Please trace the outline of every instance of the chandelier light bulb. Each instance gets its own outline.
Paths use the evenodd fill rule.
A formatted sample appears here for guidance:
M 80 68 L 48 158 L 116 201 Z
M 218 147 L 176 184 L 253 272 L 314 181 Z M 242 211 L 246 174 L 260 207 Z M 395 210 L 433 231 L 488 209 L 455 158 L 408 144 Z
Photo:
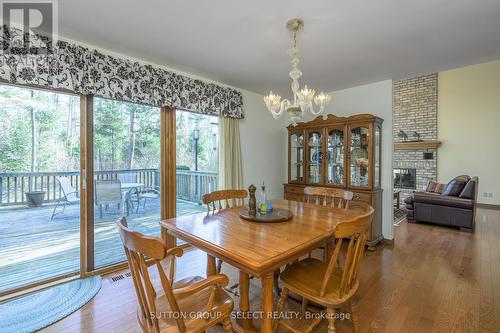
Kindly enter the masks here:
M 327 105 L 328 105 L 331 100 L 331 95 L 325 94 L 322 91 L 320 94 L 315 97 L 314 96 L 314 101 L 317 106 L 321 108 L 323 108 Z
M 315 90 L 313 89 L 308 89 L 307 85 L 304 85 L 306 86 L 297 93 L 300 101 L 305 102 L 309 102 L 313 100 L 315 94 Z
M 263 98 L 265 102 L 267 107 L 270 109 L 276 110 L 280 108 L 281 96 L 273 94 L 272 90 L 269 95 Z

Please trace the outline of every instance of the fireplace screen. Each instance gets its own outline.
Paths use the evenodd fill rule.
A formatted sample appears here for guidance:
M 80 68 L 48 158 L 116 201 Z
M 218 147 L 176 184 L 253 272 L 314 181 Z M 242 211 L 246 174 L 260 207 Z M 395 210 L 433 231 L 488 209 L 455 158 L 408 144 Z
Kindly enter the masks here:
M 398 168 L 400 169 L 395 169 L 393 170 L 394 174 L 394 188 L 405 189 L 416 189 L 416 169 L 408 169 Z

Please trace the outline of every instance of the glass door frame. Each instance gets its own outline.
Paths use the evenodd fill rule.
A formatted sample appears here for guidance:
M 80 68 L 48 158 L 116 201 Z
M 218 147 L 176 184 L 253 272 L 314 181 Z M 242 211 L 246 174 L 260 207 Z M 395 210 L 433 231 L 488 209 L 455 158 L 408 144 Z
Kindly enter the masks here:
M 382 167 L 382 122 L 377 121 L 372 124 L 372 150 L 373 162 L 372 181 L 371 183 L 374 189 L 381 189 L 382 175 L 382 171 L 381 173 Z M 376 176 L 375 176 L 377 172 L 376 168 L 377 158 L 379 163 L 378 176 L 378 184 L 375 183 Z M 376 157 L 377 147 L 376 135 L 377 129 L 379 133 L 378 152 L 378 157 Z
M 325 176 L 324 181 L 325 185 L 329 187 L 342 188 L 346 188 L 348 183 L 348 178 L 347 174 L 348 168 L 348 153 L 347 147 L 349 146 L 347 141 L 349 136 L 348 133 L 349 130 L 347 125 L 343 124 L 339 124 L 337 125 L 329 126 L 325 129 L 326 133 L 325 137 L 326 141 L 325 148 L 324 147 L 325 152 L 324 153 L 328 161 L 329 161 L 328 157 L 328 153 L 329 149 L 328 144 L 330 133 L 330 131 L 335 130 L 339 130 L 343 131 L 343 168 L 344 172 L 343 177 L 343 184 L 333 184 L 328 183 L 328 177 L 329 167 L 328 163 L 325 163 Z
M 82 278 L 92 275 L 107 273 L 126 268 L 128 264 L 126 261 L 95 269 L 94 258 L 94 154 L 94 102 L 94 95 L 81 95 L 81 163 L 80 176 L 81 200 L 81 232 L 80 263 L 81 267 L 80 274 Z M 176 217 L 176 171 L 175 167 L 176 161 L 175 147 L 176 131 L 175 121 L 176 117 L 175 109 L 167 106 L 160 109 L 160 214 L 161 220 Z M 176 246 L 176 240 L 173 236 L 169 236 L 164 229 L 159 226 L 161 231 L 161 236 L 165 241 L 168 247 Z
M 348 135 L 347 141 L 348 139 L 349 150 L 347 156 L 347 163 L 348 169 L 346 169 L 348 173 L 347 178 L 347 187 L 355 189 L 369 189 L 373 188 L 373 168 L 369 163 L 368 168 L 369 166 L 370 170 L 368 170 L 368 182 L 366 186 L 360 186 L 351 184 L 351 167 L 352 141 L 351 139 L 352 129 L 360 127 L 364 127 L 368 129 L 368 141 L 367 145 L 368 153 L 368 161 L 372 161 L 373 151 L 373 123 L 365 122 L 360 123 L 353 123 L 348 126 L 347 125 Z
M 50 92 L 53 93 L 69 95 L 77 97 L 78 95 L 80 98 L 80 166 L 79 173 L 80 171 L 79 184 L 80 206 L 80 264 L 79 271 L 74 271 L 69 273 L 65 273 L 41 280 L 26 284 L 7 290 L 0 292 L 0 297 L 2 300 L 6 300 L 13 295 L 13 297 L 18 297 L 26 293 L 45 288 L 45 285 L 57 283 L 59 281 L 63 281 L 75 279 L 84 276 L 84 270 L 82 270 L 82 247 L 83 233 L 82 226 L 83 216 L 81 215 L 83 203 L 82 202 L 84 192 L 82 188 L 82 180 L 84 175 L 81 168 L 84 155 L 82 145 L 84 141 L 82 137 L 82 124 L 85 118 L 82 112 L 84 109 L 82 106 L 82 97 L 85 96 L 66 89 L 44 87 L 30 84 L 17 83 L 13 83 L 3 79 L 0 79 L 0 84 L 16 87 Z
M 289 163 L 288 164 L 288 181 L 289 183 L 300 184 L 304 184 L 306 181 L 306 167 L 308 167 L 308 163 L 306 159 L 306 132 L 305 130 L 289 130 L 288 137 L 288 159 Z M 303 170 L 302 181 L 292 180 L 291 177 L 291 164 L 292 144 L 291 139 L 292 135 L 302 135 L 303 141 L 302 157 L 303 165 Z
M 310 185 L 325 185 L 325 178 L 326 172 L 325 161 L 326 137 L 325 133 L 327 133 L 325 127 L 313 127 L 305 129 L 304 138 L 305 162 L 304 177 L 304 183 Z M 312 182 L 309 182 L 310 159 L 309 158 L 309 134 L 313 132 L 320 133 L 321 137 L 321 157 L 320 155 L 321 161 L 321 181 L 316 183 Z

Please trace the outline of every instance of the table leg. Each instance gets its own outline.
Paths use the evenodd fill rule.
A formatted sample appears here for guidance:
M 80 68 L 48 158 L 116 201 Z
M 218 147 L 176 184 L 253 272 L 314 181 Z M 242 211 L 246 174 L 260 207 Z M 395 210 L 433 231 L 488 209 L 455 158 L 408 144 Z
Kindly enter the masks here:
M 273 333 L 273 319 L 274 309 L 273 288 L 274 276 L 273 272 L 267 274 L 262 277 L 262 306 L 263 316 L 262 321 L 261 332 L 266 333 Z
M 257 330 L 253 324 L 249 314 L 250 307 L 249 306 L 249 275 L 241 270 L 239 273 L 239 288 L 240 298 L 239 309 L 241 317 L 237 320 L 237 324 L 246 332 L 257 332 Z
M 207 266 L 206 271 L 207 277 L 211 276 L 216 274 L 216 264 L 215 257 L 209 254 L 207 254 Z

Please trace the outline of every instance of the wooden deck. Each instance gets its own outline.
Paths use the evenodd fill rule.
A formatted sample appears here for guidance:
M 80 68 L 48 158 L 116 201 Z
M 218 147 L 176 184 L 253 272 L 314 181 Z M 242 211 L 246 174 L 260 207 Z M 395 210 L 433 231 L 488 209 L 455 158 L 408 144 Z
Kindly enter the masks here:
M 64 213 L 56 215 L 52 221 L 50 220 L 52 213 L 53 206 L 46 206 L 39 208 L 0 208 L 0 291 L 4 291 L 26 284 L 56 276 L 79 271 L 80 245 L 80 238 L 79 205 L 67 206 Z M 120 214 L 120 210 L 115 207 L 110 207 L 100 219 L 96 208 L 95 223 L 95 266 L 100 267 L 126 260 L 123 249 L 114 223 Z M 160 205 L 159 199 L 147 201 L 145 209 L 141 206 L 137 212 L 132 212 L 128 217 L 130 227 L 146 234 L 159 234 Z M 182 200 L 177 200 L 177 211 L 179 215 L 185 215 L 205 211 L 205 207 Z

